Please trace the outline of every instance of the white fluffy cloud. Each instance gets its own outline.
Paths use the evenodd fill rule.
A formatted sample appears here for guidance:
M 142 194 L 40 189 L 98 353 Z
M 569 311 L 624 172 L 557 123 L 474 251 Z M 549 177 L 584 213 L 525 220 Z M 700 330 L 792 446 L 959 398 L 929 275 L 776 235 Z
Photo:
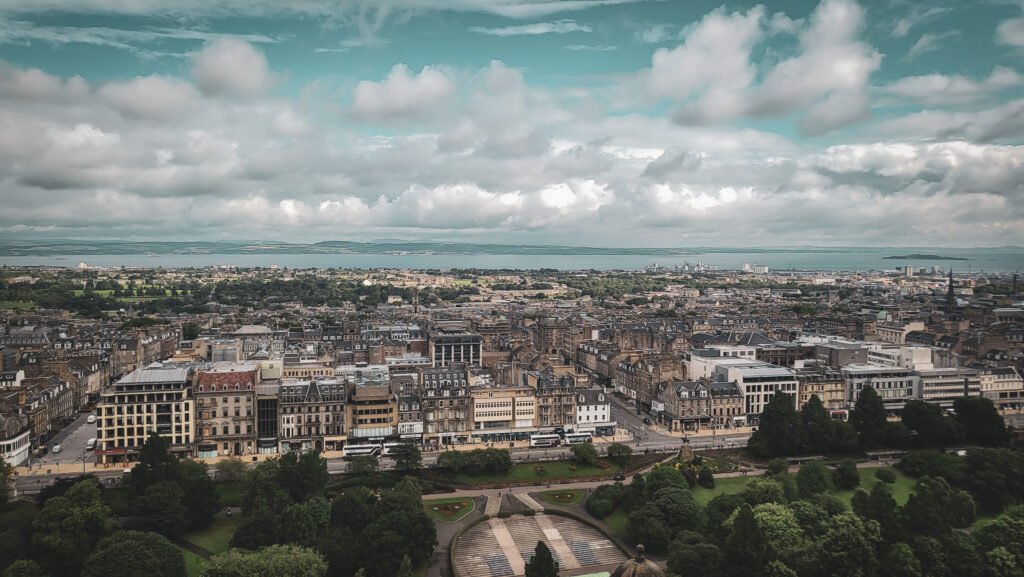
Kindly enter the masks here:
M 199 88 L 206 94 L 245 97 L 253 97 L 263 94 L 276 80 L 268 65 L 265 55 L 247 42 L 233 38 L 222 38 L 208 43 L 198 52 L 193 54 L 191 72 Z
M 918 76 L 905 77 L 882 88 L 881 92 L 901 99 L 930 104 L 960 104 L 973 101 L 996 92 L 1024 84 L 1024 76 L 1009 68 L 997 66 L 985 80 L 973 81 L 961 75 L 951 75 L 933 74 Z
M 420 116 L 454 92 L 454 85 L 449 71 L 443 68 L 426 66 L 417 74 L 410 75 L 409 69 L 403 64 L 396 64 L 382 82 L 362 81 L 356 87 L 353 94 L 352 110 L 357 116 L 373 119 L 382 119 Z
M 1004 21 L 997 27 L 996 34 L 996 41 L 1002 44 L 1017 47 L 1024 47 L 1024 18 L 1015 18 Z
M 155 76 L 138 77 L 128 81 L 114 81 L 100 87 L 98 93 L 109 102 L 111 106 L 125 114 L 142 118 L 170 118 L 185 112 L 198 101 L 199 93 L 194 85 L 180 79 L 153 75 Z

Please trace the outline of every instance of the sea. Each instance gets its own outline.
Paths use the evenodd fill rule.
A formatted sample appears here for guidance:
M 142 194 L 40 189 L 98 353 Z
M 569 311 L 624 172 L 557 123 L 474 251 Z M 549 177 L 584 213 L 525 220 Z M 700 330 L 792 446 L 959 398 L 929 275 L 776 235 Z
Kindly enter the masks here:
M 11 256 L 0 256 L 0 267 L 44 266 L 76 267 L 81 263 L 91 267 L 201 268 L 214 266 L 271 267 L 294 269 L 327 268 L 372 269 L 485 269 L 640 270 L 656 265 L 663 269 L 701 264 L 723 270 L 741 270 L 744 264 L 768 266 L 770 271 L 885 271 L 912 266 L 916 269 L 938 267 L 945 272 L 951 268 L 958 274 L 993 272 L 1014 273 L 1024 269 L 1024 247 L 1006 247 L 995 249 L 918 249 L 896 248 L 823 249 L 744 252 L 729 252 L 722 249 L 679 256 L 649 255 L 574 255 L 354 254 L 222 254 L 180 255 L 176 254 Z M 883 257 L 917 253 L 965 258 L 970 260 L 917 259 L 913 260 L 890 260 Z

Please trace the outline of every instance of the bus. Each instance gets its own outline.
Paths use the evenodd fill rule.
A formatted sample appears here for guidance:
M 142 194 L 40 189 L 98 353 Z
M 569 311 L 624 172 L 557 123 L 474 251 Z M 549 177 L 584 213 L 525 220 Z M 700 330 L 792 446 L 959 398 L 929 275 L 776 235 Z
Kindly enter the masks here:
M 96 438 L 89 438 L 86 444 L 85 448 L 90 451 L 94 450 L 96 446 L 97 440 Z
M 565 441 L 566 445 L 573 445 L 583 443 L 589 443 L 593 442 L 592 433 L 566 433 L 565 437 Z
M 343 459 L 348 460 L 358 456 L 377 456 L 381 454 L 382 448 L 379 444 L 367 444 L 365 445 L 351 445 L 343 447 Z
M 401 443 L 384 443 L 382 446 L 382 453 L 380 454 L 387 456 L 394 452 L 395 448 L 396 449 L 403 444 Z
M 535 435 L 530 435 L 530 448 L 545 447 L 551 447 L 558 446 L 561 441 L 561 437 L 556 434 L 539 434 Z

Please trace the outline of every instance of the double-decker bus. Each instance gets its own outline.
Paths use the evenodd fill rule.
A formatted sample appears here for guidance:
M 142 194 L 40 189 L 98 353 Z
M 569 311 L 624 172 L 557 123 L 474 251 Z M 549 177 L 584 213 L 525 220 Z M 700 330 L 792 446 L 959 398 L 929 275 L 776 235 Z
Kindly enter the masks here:
M 394 451 L 396 449 L 402 445 L 402 443 L 384 443 L 382 446 L 382 455 L 386 456 L 392 454 Z
M 564 438 L 566 445 L 573 445 L 583 443 L 588 443 L 593 441 L 592 434 L 590 433 L 566 433 Z
M 547 447 L 551 447 L 558 446 L 561 441 L 561 437 L 556 434 L 539 434 L 530 436 L 530 448 Z
M 355 457 L 360 456 L 377 456 L 381 454 L 382 448 L 379 444 L 366 444 L 364 445 L 351 445 L 343 447 L 343 458 L 346 460 L 350 460 Z

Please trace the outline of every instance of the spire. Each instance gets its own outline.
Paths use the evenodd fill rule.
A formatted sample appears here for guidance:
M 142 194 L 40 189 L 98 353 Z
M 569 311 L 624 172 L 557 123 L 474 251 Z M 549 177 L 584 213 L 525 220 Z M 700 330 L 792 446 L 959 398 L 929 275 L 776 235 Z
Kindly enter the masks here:
M 948 314 L 952 313 L 955 307 L 956 302 L 955 299 L 953 285 L 953 275 L 952 268 L 950 268 L 948 280 L 948 284 L 947 291 L 945 312 Z

